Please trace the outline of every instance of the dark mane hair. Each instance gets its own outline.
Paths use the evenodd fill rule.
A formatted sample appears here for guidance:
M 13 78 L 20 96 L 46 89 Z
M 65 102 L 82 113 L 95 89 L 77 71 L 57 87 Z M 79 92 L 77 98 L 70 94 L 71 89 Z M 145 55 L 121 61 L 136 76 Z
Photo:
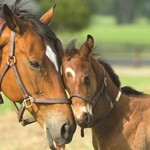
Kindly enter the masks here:
M 53 42 L 56 52 L 59 54 L 59 49 L 63 50 L 62 49 L 62 45 L 60 41 L 56 36 L 54 32 L 50 29 L 50 27 L 46 25 L 39 20 L 39 18 L 38 18 L 29 12 L 30 11 L 24 10 L 22 9 L 22 5 L 23 6 L 28 2 L 24 3 L 19 3 L 22 1 L 20 0 L 16 0 L 16 3 L 15 1 L 13 5 L 12 3 L 12 7 L 11 5 L 10 8 L 13 12 L 14 13 L 22 20 L 25 21 L 30 21 L 32 24 L 37 33 L 48 43 L 46 44 L 50 44 L 50 42 Z M 3 14 L 2 12 L 3 4 L 1 2 L 3 1 L 0 1 L 0 18 L 4 20 Z
M 121 85 L 119 78 L 119 77 L 111 67 L 110 65 L 99 58 L 98 60 L 99 62 L 105 69 L 109 75 L 111 79 L 116 85 L 119 89 Z
M 121 85 L 119 78 L 119 77 L 111 67 L 110 65 L 100 59 L 98 59 L 99 62 L 102 66 L 103 64 L 103 66 L 109 75 L 111 79 L 116 85 L 119 89 Z M 129 94 L 140 95 L 144 93 L 142 92 L 140 92 L 136 90 L 131 87 L 127 86 L 123 86 L 125 87 L 121 87 L 121 89 L 123 93 L 128 95 Z
M 97 59 L 100 64 L 102 65 L 109 75 L 111 79 L 118 88 L 120 88 L 121 87 L 121 83 L 119 79 L 119 77 L 115 72 L 110 65 L 100 58 Z M 65 52 L 68 60 L 69 59 L 70 59 L 77 50 L 75 47 L 76 42 L 77 40 L 75 39 L 70 42 L 65 50 Z M 129 95 L 127 94 L 132 94 L 139 95 L 143 94 L 143 93 L 136 90 L 128 86 L 124 86 L 126 87 L 123 87 L 121 89 L 123 93 Z M 97 51 L 92 54 L 95 58 L 96 55 L 100 55 L 98 50 L 95 50 Z
M 77 50 L 75 47 L 76 41 L 78 40 L 75 39 L 71 41 L 70 41 L 65 50 L 65 53 L 68 59 L 70 59 Z

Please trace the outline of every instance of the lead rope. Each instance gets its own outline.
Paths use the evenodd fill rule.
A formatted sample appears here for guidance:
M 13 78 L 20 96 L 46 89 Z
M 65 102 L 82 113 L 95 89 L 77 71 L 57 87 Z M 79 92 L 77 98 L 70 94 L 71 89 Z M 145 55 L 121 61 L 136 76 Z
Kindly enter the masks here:
M 81 128 L 81 136 L 83 139 L 84 135 L 84 128 Z

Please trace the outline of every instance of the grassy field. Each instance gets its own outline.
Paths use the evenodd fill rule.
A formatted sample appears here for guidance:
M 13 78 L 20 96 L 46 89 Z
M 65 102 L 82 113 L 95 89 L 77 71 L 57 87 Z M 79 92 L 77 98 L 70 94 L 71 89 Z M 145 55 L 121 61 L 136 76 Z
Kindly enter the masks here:
M 94 38 L 95 43 L 95 47 L 98 49 L 101 54 L 102 57 L 107 59 L 108 60 L 113 60 L 111 59 L 120 60 L 124 60 L 129 59 L 130 61 L 134 60 L 138 57 L 141 60 L 149 60 L 150 56 L 150 23 L 146 20 L 143 18 L 136 20 L 134 24 L 128 25 L 117 25 L 114 18 L 110 16 L 93 16 L 92 20 L 91 21 L 91 25 L 87 28 L 79 32 L 75 33 L 58 33 L 57 35 L 61 40 L 64 46 L 64 47 L 73 39 L 77 39 L 77 42 L 76 47 L 78 48 L 86 39 L 87 34 L 91 34 Z
M 79 32 L 75 33 L 58 33 L 58 36 L 64 44 L 65 45 L 72 39 L 76 38 L 80 40 L 79 41 L 83 42 L 86 38 L 87 34 L 91 34 L 95 39 L 96 43 L 116 44 L 126 44 L 145 45 L 150 45 L 150 23 L 146 20 L 143 18 L 136 20 L 134 24 L 128 25 L 117 25 L 115 22 L 115 18 L 114 18 L 110 16 L 93 16 L 91 21 L 91 25 L 87 28 Z
M 148 67 L 137 67 L 129 66 L 131 67 L 127 66 L 129 67 L 122 66 L 124 67 L 120 66 L 115 66 L 114 69 L 115 71 L 119 76 L 121 82 L 121 86 L 130 86 L 137 90 L 141 91 L 145 93 L 150 94 L 150 68 Z

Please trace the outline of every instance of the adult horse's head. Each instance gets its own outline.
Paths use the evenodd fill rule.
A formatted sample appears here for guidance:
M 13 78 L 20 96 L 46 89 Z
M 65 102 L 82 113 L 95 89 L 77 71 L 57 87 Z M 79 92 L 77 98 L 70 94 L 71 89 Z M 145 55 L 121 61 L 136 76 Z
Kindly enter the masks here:
M 62 70 L 63 78 L 65 86 L 71 96 L 72 103 L 74 107 L 75 117 L 76 120 L 78 124 L 79 125 L 83 128 L 90 127 L 92 124 L 93 119 L 92 114 L 92 108 L 95 102 L 95 95 L 97 92 L 97 81 L 95 80 L 99 80 L 100 85 L 100 87 L 103 81 L 103 76 L 96 76 L 96 67 L 99 65 L 95 58 L 95 60 L 94 60 L 91 54 L 94 46 L 94 40 L 92 36 L 88 35 L 87 39 L 79 49 L 76 49 L 75 46 L 76 40 L 71 41 L 66 50 L 66 52 L 64 56 L 63 55 Z M 103 70 L 101 70 L 102 75 L 103 74 Z
M 27 11 L 20 9 L 19 0 L 10 9 L 7 5 L 3 5 L 1 11 L 0 28 L 1 32 L 0 39 L 0 85 L 1 90 L 13 103 L 18 114 L 19 122 L 24 121 L 24 123 L 28 123 L 29 120 L 23 120 L 23 113 L 26 108 L 34 117 L 38 122 L 45 130 L 46 136 L 48 140 L 50 148 L 55 149 L 55 148 L 64 147 L 64 144 L 69 143 L 72 139 L 72 137 L 76 127 L 75 122 L 73 116 L 72 110 L 66 95 L 59 70 L 60 66 L 60 54 L 62 50 L 62 46 L 60 42 L 53 33 L 48 26 L 41 22 L 34 16 Z M 43 15 L 40 21 L 47 22 L 51 21 L 47 18 L 47 15 Z M 21 104 L 21 108 L 17 110 L 18 108 L 15 104 L 15 102 L 19 102 Z M 48 14 L 51 14 L 52 9 Z

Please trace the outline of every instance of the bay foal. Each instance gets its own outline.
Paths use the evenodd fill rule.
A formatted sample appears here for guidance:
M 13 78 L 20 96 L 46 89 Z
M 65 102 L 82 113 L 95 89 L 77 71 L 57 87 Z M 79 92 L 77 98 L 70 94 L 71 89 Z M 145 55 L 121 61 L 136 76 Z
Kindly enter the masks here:
M 97 60 L 93 55 L 94 47 L 94 40 L 92 36 L 88 35 L 86 40 L 78 50 L 75 47 L 76 40 L 71 41 L 66 50 L 63 56 L 62 61 L 62 70 L 63 78 L 65 86 L 69 93 L 74 109 L 74 113 L 77 124 L 83 129 L 88 127 L 92 128 L 92 136 L 93 146 L 95 150 L 146 150 L 150 149 L 150 96 L 137 91 L 129 87 L 125 87 L 121 88 L 119 78 L 109 64 L 100 59 Z

